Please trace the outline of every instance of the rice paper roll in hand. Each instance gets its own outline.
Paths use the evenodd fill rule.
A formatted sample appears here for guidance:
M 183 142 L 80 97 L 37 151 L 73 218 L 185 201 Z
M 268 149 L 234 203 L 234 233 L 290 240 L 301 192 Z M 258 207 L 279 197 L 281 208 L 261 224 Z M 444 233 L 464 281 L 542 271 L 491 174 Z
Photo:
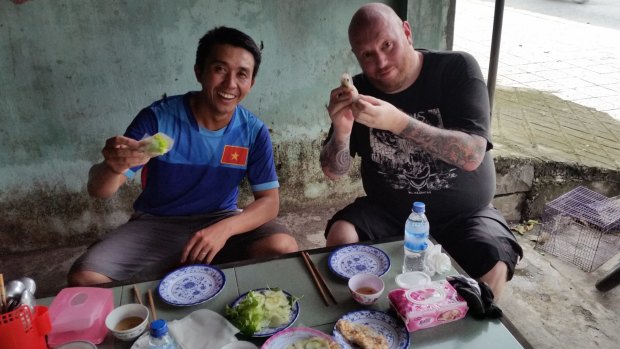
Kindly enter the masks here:
M 351 76 L 347 73 L 343 73 L 340 80 L 342 87 L 351 91 L 353 98 L 354 103 L 359 97 L 358 91 L 357 90 L 352 81 L 352 80 Z
M 140 141 L 140 150 L 144 151 L 150 158 L 166 154 L 171 150 L 174 144 L 174 140 L 166 134 L 160 132 L 156 134 L 151 136 L 147 136 Z

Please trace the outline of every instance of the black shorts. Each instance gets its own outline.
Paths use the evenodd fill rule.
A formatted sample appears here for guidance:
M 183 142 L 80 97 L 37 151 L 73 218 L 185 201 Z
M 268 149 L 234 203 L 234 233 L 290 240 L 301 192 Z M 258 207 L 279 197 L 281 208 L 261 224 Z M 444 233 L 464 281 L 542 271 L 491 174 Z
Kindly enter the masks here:
M 114 280 L 128 280 L 135 277 L 160 276 L 179 266 L 183 247 L 196 232 L 232 215 L 238 214 L 238 211 L 224 211 L 203 215 L 165 217 L 136 212 L 127 223 L 120 226 L 89 247 L 87 251 L 75 261 L 70 271 L 86 270 L 94 271 L 107 276 Z M 215 257 L 211 264 L 219 264 L 248 258 L 249 254 L 247 249 L 252 243 L 265 237 L 277 233 L 289 233 L 286 227 L 274 221 L 270 221 L 252 231 L 242 234 L 235 235 L 228 240 L 225 245 Z
M 516 263 L 523 255 L 523 251 L 504 219 L 498 211 L 491 207 L 485 207 L 469 217 L 452 222 L 448 225 L 442 225 L 431 222 L 431 235 L 454 259 L 472 278 L 478 278 L 489 272 L 498 261 L 504 262 L 508 267 L 508 281 L 513 277 Z M 404 227 L 407 217 L 398 217 L 394 215 L 384 207 L 374 203 L 366 197 L 360 197 L 337 213 L 328 221 L 325 232 L 326 237 L 333 223 L 339 220 L 347 221 L 355 226 L 360 241 L 369 241 L 398 236 L 404 237 Z

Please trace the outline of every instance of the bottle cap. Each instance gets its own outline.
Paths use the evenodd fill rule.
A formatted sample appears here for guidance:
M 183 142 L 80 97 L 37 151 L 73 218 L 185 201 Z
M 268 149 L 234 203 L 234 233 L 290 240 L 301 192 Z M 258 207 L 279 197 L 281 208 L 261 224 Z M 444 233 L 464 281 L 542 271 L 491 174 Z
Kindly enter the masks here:
M 150 327 L 150 332 L 151 336 L 158 338 L 163 336 L 164 335 L 168 332 L 168 329 L 166 321 L 162 319 L 158 319 L 151 322 Z
M 422 202 L 414 202 L 412 207 L 413 211 L 417 213 L 421 213 L 425 212 L 425 204 Z

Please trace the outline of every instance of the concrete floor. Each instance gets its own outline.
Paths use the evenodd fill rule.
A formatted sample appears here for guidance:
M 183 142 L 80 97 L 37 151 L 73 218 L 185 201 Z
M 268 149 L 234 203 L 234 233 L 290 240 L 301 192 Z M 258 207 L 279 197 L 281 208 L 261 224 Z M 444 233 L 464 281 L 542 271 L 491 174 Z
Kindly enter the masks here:
M 506 314 L 530 343 L 536 348 L 617 348 L 620 340 L 620 316 L 620 286 L 606 292 L 599 292 L 594 286 L 597 280 L 620 261 L 620 254 L 613 258 L 594 272 L 586 273 L 575 266 L 564 262 L 555 257 L 533 249 L 534 244 L 525 237 L 519 239 L 525 253 L 525 258 L 518 266 L 516 273 L 499 304 Z

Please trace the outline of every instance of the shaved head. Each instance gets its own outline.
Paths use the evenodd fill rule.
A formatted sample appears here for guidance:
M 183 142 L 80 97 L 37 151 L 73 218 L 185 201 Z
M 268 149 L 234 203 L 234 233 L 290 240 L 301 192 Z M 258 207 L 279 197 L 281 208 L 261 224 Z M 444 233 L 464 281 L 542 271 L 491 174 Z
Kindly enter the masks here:
M 356 11 L 351 20 L 348 31 L 349 39 L 356 36 L 355 35 L 360 31 L 370 26 L 381 24 L 395 25 L 399 27 L 402 25 L 402 21 L 391 7 L 382 3 L 369 3 L 361 7 Z
M 386 93 L 394 93 L 402 91 L 413 83 L 421 71 L 422 55 L 413 49 L 413 39 L 411 29 L 408 23 L 400 18 L 392 8 L 382 3 L 369 3 L 359 8 L 352 17 L 348 31 L 350 45 L 364 74 L 375 87 Z

